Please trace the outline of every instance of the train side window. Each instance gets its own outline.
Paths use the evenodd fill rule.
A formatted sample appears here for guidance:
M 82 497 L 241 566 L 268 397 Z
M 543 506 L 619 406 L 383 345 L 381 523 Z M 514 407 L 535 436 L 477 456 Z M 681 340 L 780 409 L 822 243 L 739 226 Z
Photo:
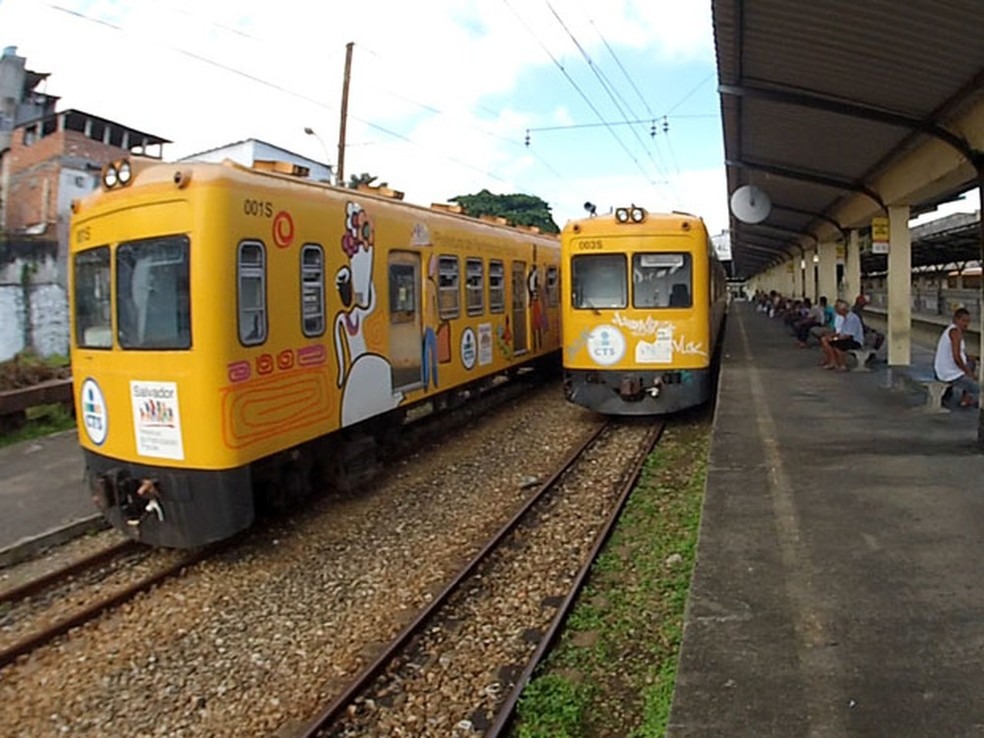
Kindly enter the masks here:
M 305 336 L 314 337 L 322 335 L 325 331 L 325 321 L 324 298 L 325 293 L 324 278 L 324 252 L 322 246 L 315 244 L 305 244 L 301 251 L 301 299 L 302 329 Z
M 497 260 L 490 260 L 489 265 L 489 305 L 491 313 L 502 313 L 505 309 L 504 264 L 501 260 Z
M 439 315 L 442 320 L 458 318 L 460 310 L 459 259 L 454 256 L 440 256 L 438 266 L 438 283 Z
M 484 314 L 484 266 L 481 259 L 469 258 L 466 261 L 466 306 L 468 315 L 472 316 Z
M 73 260 L 75 316 L 75 336 L 77 345 L 82 348 L 108 349 L 112 347 L 111 304 L 111 283 L 110 250 L 109 246 L 101 246 L 76 253 Z
M 559 275 L 557 266 L 548 266 L 546 273 L 546 293 L 547 303 L 549 307 L 555 307 L 559 305 Z
M 573 307 L 579 309 L 618 309 L 627 307 L 627 262 L 624 254 L 587 254 L 574 256 L 572 260 L 572 299 Z
M 190 240 L 186 235 L 172 235 L 137 240 L 121 243 L 116 250 L 116 284 L 117 338 L 121 348 L 140 350 L 166 350 L 187 349 L 191 347 Z
M 416 281 L 416 265 L 409 263 L 389 263 L 390 320 L 392 324 L 414 322 L 417 310 Z
M 238 327 L 240 342 L 244 345 L 249 346 L 262 344 L 266 340 L 267 329 L 265 248 L 261 242 L 245 241 L 239 244 L 238 255 Z
M 687 253 L 660 253 L 638 253 L 633 255 L 633 306 L 637 308 L 688 308 L 692 306 L 692 280 L 691 255 Z

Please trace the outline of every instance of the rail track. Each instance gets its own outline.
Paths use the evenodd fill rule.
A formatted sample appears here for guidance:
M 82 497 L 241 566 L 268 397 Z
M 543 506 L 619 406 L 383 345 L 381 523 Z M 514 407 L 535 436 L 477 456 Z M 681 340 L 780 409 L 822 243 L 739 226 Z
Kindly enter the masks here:
M 559 578 L 566 581 L 566 591 L 559 594 L 553 581 L 551 595 L 533 619 L 497 629 L 520 633 L 522 661 L 508 658 L 497 666 L 497 680 L 489 682 L 469 706 L 449 707 L 458 713 L 437 724 L 427 725 L 422 721 L 403 725 L 382 715 L 390 708 L 416 702 L 431 709 L 435 702 L 413 690 L 436 693 L 441 706 L 451 692 L 439 686 L 442 678 L 424 673 L 436 663 L 445 666 L 459 658 L 452 653 L 455 640 L 470 640 L 459 624 L 482 607 L 473 601 L 490 597 L 488 584 L 507 578 L 514 567 L 510 562 L 536 549 L 527 539 L 559 515 L 557 501 L 570 474 L 581 465 L 593 466 L 604 451 L 597 451 L 603 435 L 612 435 L 613 423 L 598 425 L 514 515 L 419 613 L 299 734 L 305 738 L 350 736 L 376 732 L 412 735 L 447 734 L 448 726 L 453 726 L 452 735 L 502 735 L 509 726 L 520 694 L 559 631 L 641 471 L 643 463 L 662 432 L 663 424 L 649 425 L 639 436 L 637 447 L 615 483 L 595 492 L 605 512 L 590 519 L 589 551 L 575 562 L 567 562 Z M 562 514 L 576 518 L 581 516 L 576 505 Z M 496 638 L 484 625 L 486 646 Z M 494 662 L 496 647 L 488 649 Z M 567 571 L 576 564 L 576 574 Z M 588 453 L 595 448 L 594 460 Z
M 32 610 L 18 620 L 18 630 L 28 631 L 8 645 L 0 647 L 0 668 L 52 641 L 71 630 L 115 608 L 212 555 L 224 544 L 204 548 L 189 554 L 172 554 L 175 560 L 156 568 L 148 575 L 114 588 L 110 594 L 90 599 L 67 612 L 50 616 L 43 604 L 39 610 L 30 607 L 30 601 L 36 599 L 57 600 L 56 595 L 72 582 L 86 578 L 104 578 L 134 563 L 132 558 L 141 554 L 154 555 L 154 551 L 134 541 L 122 541 L 59 569 L 0 593 L 0 612 L 6 620 L 11 613 L 26 609 Z M 22 621 L 41 623 L 32 628 L 22 628 Z

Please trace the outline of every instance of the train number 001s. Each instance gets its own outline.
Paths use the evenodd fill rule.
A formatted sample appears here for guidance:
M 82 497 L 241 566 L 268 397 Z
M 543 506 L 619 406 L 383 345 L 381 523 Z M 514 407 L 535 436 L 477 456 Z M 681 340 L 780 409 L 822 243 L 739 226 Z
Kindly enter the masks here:
M 273 204 L 268 201 L 264 201 L 249 199 L 245 199 L 243 208 L 245 214 L 249 216 L 272 217 L 273 213 Z

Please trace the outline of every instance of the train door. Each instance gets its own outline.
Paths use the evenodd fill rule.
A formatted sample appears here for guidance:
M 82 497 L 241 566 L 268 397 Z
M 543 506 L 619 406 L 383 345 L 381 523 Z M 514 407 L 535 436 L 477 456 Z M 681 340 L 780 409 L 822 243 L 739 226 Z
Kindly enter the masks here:
M 421 272 L 420 255 L 412 252 L 391 251 L 388 256 L 389 320 L 389 360 L 391 367 L 393 391 L 419 387 L 422 381 L 422 327 L 421 304 Z
M 511 283 L 512 293 L 513 351 L 517 355 L 525 352 L 529 349 L 528 338 L 526 262 L 513 261 L 511 265 L 512 273 Z

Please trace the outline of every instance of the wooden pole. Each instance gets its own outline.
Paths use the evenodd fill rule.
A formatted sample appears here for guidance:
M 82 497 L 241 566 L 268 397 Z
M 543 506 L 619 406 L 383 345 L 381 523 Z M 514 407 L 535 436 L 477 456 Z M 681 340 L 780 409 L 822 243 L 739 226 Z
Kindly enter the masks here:
M 346 46 L 346 56 L 343 83 L 341 105 L 336 176 L 336 186 L 345 187 L 344 170 L 344 163 L 346 140 L 346 130 L 348 99 L 352 57 L 354 42 L 349 42 Z

